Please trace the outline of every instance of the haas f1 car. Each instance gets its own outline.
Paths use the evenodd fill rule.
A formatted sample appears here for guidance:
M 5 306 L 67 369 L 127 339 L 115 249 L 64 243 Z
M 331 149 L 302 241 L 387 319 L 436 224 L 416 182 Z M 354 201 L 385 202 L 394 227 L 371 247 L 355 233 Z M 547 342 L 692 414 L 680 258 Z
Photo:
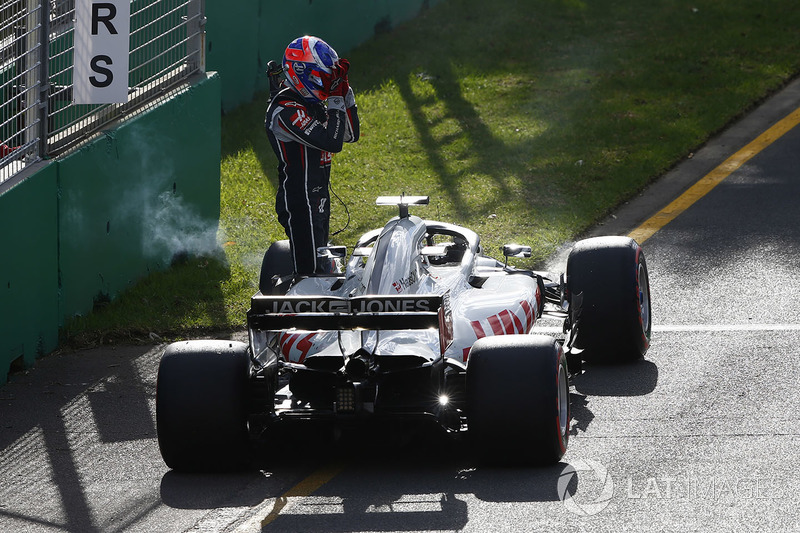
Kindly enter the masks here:
M 173 470 L 198 471 L 234 467 L 246 458 L 252 442 L 267 438 L 276 425 L 295 422 L 327 421 L 344 424 L 379 419 L 427 419 L 437 421 L 447 432 L 465 433 L 481 456 L 513 454 L 522 463 L 554 463 L 566 452 L 570 430 L 569 376 L 580 371 L 582 361 L 623 361 L 641 358 L 648 348 L 651 331 L 648 274 L 643 250 L 632 238 L 600 237 L 578 241 L 570 252 L 564 275 L 513 268 L 507 258 L 531 256 L 529 246 L 505 245 L 503 262 L 485 254 L 477 233 L 458 225 L 422 219 L 409 213 L 409 206 L 428 204 L 428 197 L 379 197 L 377 204 L 395 206 L 400 212 L 383 227 L 363 234 L 347 258 L 345 247 L 322 247 L 317 252 L 332 265 L 330 275 L 294 276 L 289 241 L 275 241 L 264 255 L 258 291 L 252 298 L 247 316 L 249 343 L 221 340 L 194 340 L 169 344 L 160 362 L 157 386 L 157 436 L 163 459 Z M 543 316 L 563 321 L 563 335 L 536 334 L 536 324 Z

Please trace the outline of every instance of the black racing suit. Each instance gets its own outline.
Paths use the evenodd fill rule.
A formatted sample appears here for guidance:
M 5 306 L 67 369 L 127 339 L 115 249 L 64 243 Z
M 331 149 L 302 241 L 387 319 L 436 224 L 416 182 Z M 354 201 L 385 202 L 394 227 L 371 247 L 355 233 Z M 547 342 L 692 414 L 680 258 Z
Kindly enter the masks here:
M 285 88 L 272 98 L 266 113 L 265 124 L 267 135 L 278 160 L 278 189 L 276 197 L 276 210 L 279 220 L 290 240 L 295 270 L 299 274 L 309 274 L 323 270 L 325 266 L 317 264 L 316 248 L 327 246 L 329 233 L 330 203 L 329 185 L 332 154 L 342 151 L 343 142 L 355 142 L 359 138 L 360 128 L 356 105 L 351 93 L 345 100 L 349 105 L 332 106 L 330 98 L 327 110 L 322 104 L 313 105 L 306 102 L 292 88 Z

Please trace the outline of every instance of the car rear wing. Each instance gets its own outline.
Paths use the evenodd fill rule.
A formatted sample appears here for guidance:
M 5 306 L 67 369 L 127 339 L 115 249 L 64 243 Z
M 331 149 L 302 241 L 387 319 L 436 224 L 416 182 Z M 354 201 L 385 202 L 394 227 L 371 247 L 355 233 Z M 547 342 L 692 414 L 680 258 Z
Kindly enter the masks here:
M 440 295 L 387 295 L 354 297 L 350 298 L 326 296 L 277 296 L 257 294 L 251 300 L 251 308 L 248 312 L 248 324 L 251 329 L 272 330 L 295 329 L 309 331 L 340 330 L 376 330 L 439 329 L 445 334 L 453 330 L 448 297 Z

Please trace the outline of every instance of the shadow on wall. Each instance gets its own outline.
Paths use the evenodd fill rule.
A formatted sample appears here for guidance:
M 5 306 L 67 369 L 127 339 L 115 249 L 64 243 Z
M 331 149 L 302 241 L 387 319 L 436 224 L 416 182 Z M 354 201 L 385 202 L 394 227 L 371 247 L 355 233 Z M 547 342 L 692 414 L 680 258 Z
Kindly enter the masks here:
M 324 0 L 305 0 L 281 3 L 279 8 L 273 0 L 245 0 L 233 3 L 210 2 L 206 4 L 207 25 L 206 48 L 207 71 L 219 71 L 225 81 L 222 96 L 222 105 L 225 112 L 233 111 L 240 105 L 250 102 L 257 93 L 268 88 L 266 70 L 269 59 L 279 60 L 287 44 L 296 37 L 308 34 L 322 37 L 341 53 L 345 53 L 377 34 L 388 32 L 393 27 L 426 11 L 440 0 Z

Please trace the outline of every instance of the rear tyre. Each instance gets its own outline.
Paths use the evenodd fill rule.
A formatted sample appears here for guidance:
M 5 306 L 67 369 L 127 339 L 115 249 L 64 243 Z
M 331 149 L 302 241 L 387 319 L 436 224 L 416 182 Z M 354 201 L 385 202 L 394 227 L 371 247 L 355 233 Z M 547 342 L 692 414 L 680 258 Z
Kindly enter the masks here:
M 651 310 L 648 272 L 643 250 L 634 240 L 626 237 L 600 237 L 578 241 L 569 256 L 567 266 L 567 289 L 570 305 L 570 321 L 577 330 L 574 347 L 584 351 L 584 360 L 604 363 L 626 362 L 642 358 L 649 347 L 651 335 Z
M 280 240 L 272 243 L 263 257 L 259 283 L 259 289 L 262 294 L 275 294 L 275 285 L 272 279 L 276 274 L 281 277 L 291 275 L 294 271 L 294 264 L 289 240 Z
M 568 445 L 570 418 L 569 391 L 567 363 L 561 346 L 551 336 L 505 335 L 480 339 L 473 346 L 469 356 L 466 383 L 468 432 L 476 451 L 483 459 L 493 463 L 550 464 L 558 462 L 564 454 Z
M 156 416 L 158 441 L 161 454 L 167 466 L 177 471 L 196 472 L 210 472 L 240 469 L 249 463 L 249 439 L 247 422 L 249 365 L 248 346 L 241 342 L 200 340 L 170 344 L 164 352 L 159 366 L 156 390 Z

